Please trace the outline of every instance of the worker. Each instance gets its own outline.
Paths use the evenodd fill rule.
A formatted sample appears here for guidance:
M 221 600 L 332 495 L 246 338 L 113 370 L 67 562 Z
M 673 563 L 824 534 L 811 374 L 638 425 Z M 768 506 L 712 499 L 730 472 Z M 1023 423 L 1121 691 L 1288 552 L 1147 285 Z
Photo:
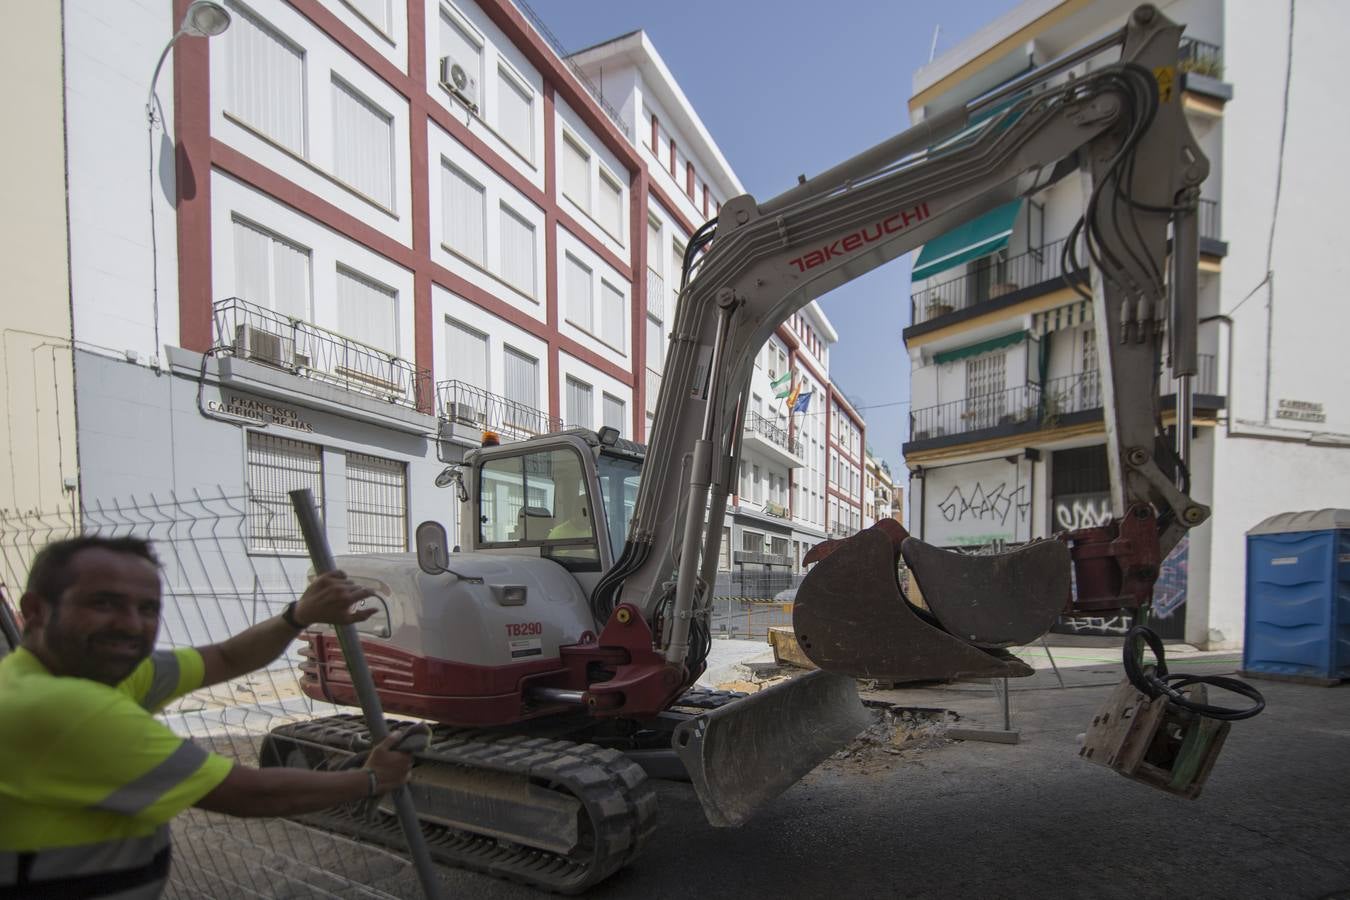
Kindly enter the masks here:
M 554 526 L 548 533 L 548 539 L 556 539 L 589 538 L 593 536 L 593 531 L 585 497 L 581 495 L 576 495 L 569 500 L 561 499 L 561 504 L 570 504 L 570 513 L 565 519 Z
M 239 816 L 279 816 L 309 812 L 386 793 L 408 781 L 412 756 L 393 748 L 405 735 L 392 735 L 369 753 L 364 768 L 323 772 L 288 767 L 258 768 L 242 765 L 178 737 L 153 715 L 169 702 L 193 690 L 233 679 L 268 665 L 310 624 L 351 624 L 367 619 L 374 611 L 352 608 L 370 594 L 337 571 L 320 576 L 281 613 L 215 645 L 154 651 L 162 611 L 158 563 L 148 542 L 139 539 L 83 537 L 51 543 L 35 556 L 20 604 L 23 621 L 22 646 L 0 660 L 0 897 L 158 897 L 170 863 L 168 822 L 188 806 Z

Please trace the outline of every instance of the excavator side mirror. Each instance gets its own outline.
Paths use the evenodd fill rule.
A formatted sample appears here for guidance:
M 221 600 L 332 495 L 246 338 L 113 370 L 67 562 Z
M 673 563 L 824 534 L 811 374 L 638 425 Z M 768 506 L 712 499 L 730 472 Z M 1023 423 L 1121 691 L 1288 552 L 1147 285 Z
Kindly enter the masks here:
M 429 519 L 418 525 L 415 532 L 418 566 L 425 573 L 435 575 L 447 571 L 449 563 L 447 531 L 441 523 Z
M 456 488 L 457 497 L 460 502 L 465 502 L 469 499 L 468 490 L 464 483 L 462 471 L 460 465 L 449 465 L 439 473 L 435 480 L 436 487 L 441 488 L 447 487 L 453 484 Z

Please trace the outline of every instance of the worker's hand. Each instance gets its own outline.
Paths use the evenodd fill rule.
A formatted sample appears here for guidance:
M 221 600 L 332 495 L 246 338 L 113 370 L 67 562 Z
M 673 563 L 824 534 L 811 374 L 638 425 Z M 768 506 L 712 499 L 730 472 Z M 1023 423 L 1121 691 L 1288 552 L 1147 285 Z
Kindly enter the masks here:
M 375 594 L 370 590 L 359 586 L 347 578 L 343 571 L 335 570 L 317 577 L 307 588 L 297 603 L 294 616 L 303 626 L 317 623 L 336 625 L 354 624 L 370 618 L 378 609 L 374 606 L 357 610 L 352 609 L 354 604 Z
M 425 733 L 426 725 L 415 725 L 405 729 L 392 733 L 371 750 L 366 762 L 366 768 L 375 773 L 377 794 L 385 794 L 408 782 L 413 760 L 412 754 L 409 750 L 395 749 L 404 739 L 419 733 Z M 409 747 L 420 742 L 409 740 Z

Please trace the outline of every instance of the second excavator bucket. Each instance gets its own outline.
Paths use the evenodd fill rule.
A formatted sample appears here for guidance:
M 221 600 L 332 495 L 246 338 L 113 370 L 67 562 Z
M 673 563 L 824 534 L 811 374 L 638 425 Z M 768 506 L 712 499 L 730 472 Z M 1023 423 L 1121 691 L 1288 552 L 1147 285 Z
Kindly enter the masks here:
M 741 825 L 758 809 L 787 789 L 821 762 L 845 746 L 874 720 L 862 705 L 853 679 L 822 671 L 812 671 L 681 723 L 673 734 L 673 745 L 689 775 L 710 824 L 721 827 Z
M 1003 648 L 1031 643 L 1049 630 L 1068 603 L 1071 593 L 1069 552 L 1057 541 L 1042 541 L 1001 555 L 973 556 L 942 550 L 914 539 L 893 522 L 885 522 L 835 543 L 817 555 L 818 562 L 796 591 L 793 622 L 797 641 L 806 656 L 821 669 L 854 677 L 893 681 L 950 680 L 961 678 L 1024 677 L 1034 671 Z M 921 587 L 928 610 L 910 604 L 900 588 L 897 567 L 902 550 L 911 574 Z

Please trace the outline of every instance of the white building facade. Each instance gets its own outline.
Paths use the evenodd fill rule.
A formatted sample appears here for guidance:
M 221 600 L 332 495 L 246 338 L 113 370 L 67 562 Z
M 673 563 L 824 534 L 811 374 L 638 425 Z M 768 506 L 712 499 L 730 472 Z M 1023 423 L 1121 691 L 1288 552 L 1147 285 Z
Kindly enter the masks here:
M 1292 5 L 1270 4 L 1238 13 L 1220 0 L 1181 0 L 1159 7 L 1186 28 L 1179 65 L 1182 104 L 1212 171 L 1201 190 L 1200 358 L 1191 467 L 1191 495 L 1214 508 L 1213 520 L 1193 530 L 1165 566 L 1157 593 L 1157 623 L 1166 635 L 1213 648 L 1239 646 L 1243 635 L 1244 531 L 1275 512 L 1340 505 L 1350 493 L 1350 401 L 1331 391 L 1340 308 L 1326 301 L 1345 267 L 1329 243 L 1325 210 L 1339 208 L 1349 189 L 1330 153 L 1347 127 L 1343 117 L 1318 115 L 1332 106 L 1331 35 L 1344 33 L 1350 15 L 1331 3 Z M 1082 210 L 1080 182 L 1070 179 L 983 217 L 968 228 L 929 243 L 915 261 L 911 325 L 904 332 L 912 368 L 912 411 L 905 455 L 910 474 L 910 527 L 928 542 L 948 546 L 1010 544 L 1098 523 L 1110 515 L 1097 350 L 1089 306 L 1063 285 L 1058 264 L 1062 242 Z M 953 106 L 1119 27 L 1135 4 L 1029 0 L 917 72 L 910 106 L 915 121 Z M 1110 618 L 1065 620 L 1069 631 L 1119 632 L 1126 622 Z M 1174 421 L 1175 383 L 1164 368 L 1159 384 L 1164 425 Z

